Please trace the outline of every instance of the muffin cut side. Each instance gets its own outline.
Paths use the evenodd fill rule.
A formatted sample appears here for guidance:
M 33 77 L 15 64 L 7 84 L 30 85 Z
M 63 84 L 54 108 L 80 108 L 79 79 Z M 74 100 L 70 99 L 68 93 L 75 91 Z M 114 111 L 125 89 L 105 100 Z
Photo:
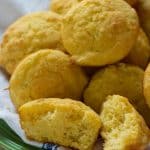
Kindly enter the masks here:
M 42 142 L 52 142 L 57 144 L 75 148 L 81 150 L 92 150 L 93 146 L 97 138 L 99 130 L 101 125 L 99 116 L 93 111 L 82 103 L 68 99 L 63 99 L 51 98 L 49 99 L 42 99 L 27 103 L 20 107 L 19 112 L 22 126 L 25 131 L 27 136 L 31 139 L 36 140 Z

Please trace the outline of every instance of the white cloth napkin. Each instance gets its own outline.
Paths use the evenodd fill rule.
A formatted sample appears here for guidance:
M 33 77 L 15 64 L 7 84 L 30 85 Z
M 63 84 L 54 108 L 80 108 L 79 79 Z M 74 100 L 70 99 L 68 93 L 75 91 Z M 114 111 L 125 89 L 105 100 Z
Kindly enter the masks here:
M 68 150 L 68 148 L 67 148 L 49 143 L 40 143 L 33 141 L 27 139 L 24 132 L 21 127 L 19 119 L 19 115 L 17 114 L 13 105 L 10 99 L 8 88 L 9 86 L 8 79 L 3 71 L 0 68 L 0 119 L 3 119 L 14 132 L 26 143 L 33 146 L 45 149 L 46 150 Z M 18 18 L 26 14 L 31 12 L 43 10 L 47 10 L 49 6 L 50 0 L 4 0 L 0 0 L 0 40 L 2 37 L 2 35 L 8 26 L 12 23 Z M 100 150 L 100 142 L 98 141 L 94 149 Z

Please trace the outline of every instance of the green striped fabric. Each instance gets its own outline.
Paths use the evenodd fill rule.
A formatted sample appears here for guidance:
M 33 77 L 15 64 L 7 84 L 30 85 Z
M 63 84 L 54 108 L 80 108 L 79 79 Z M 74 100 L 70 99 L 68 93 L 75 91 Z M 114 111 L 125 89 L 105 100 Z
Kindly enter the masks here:
M 3 120 L 0 120 L 0 150 L 39 150 L 39 148 L 36 148 L 28 145 L 24 143 L 23 142 L 8 126 Z

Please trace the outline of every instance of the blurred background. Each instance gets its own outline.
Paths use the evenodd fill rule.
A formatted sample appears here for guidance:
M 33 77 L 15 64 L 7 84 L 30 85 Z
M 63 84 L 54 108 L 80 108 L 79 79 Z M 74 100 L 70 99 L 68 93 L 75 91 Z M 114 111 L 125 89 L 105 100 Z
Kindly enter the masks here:
M 23 15 L 28 13 L 41 10 L 45 10 L 49 8 L 48 7 L 50 2 L 50 0 L 0 0 L 0 40 L 2 36 L 2 34 L 7 27 L 18 18 Z

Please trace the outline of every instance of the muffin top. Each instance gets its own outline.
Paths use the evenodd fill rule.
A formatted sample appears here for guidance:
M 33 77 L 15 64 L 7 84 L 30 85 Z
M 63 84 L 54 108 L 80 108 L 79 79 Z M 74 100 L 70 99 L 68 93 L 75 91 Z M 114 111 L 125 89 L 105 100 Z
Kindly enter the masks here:
M 47 49 L 49 50 L 42 50 L 30 55 L 23 60 L 17 67 L 11 78 L 10 83 L 10 94 L 13 102 L 16 107 L 17 108 L 23 104 L 29 101 L 31 101 L 40 98 L 49 98 L 53 97 L 62 98 L 71 98 L 80 100 L 81 99 L 83 90 L 87 83 L 87 78 L 83 71 L 80 67 L 73 63 L 69 56 L 60 51 L 55 50 L 51 50 Z
M 12 74 L 14 70 L 20 61 L 28 55 L 41 49 L 48 48 L 59 49 L 63 49 L 60 33 L 61 23 L 61 17 L 57 14 L 48 11 L 45 11 L 41 12 L 37 12 L 29 14 L 19 19 L 13 24 L 8 28 L 4 34 L 3 39 L 1 44 L 0 55 L 0 64 L 6 69 L 8 73 Z
M 100 66 L 113 63 L 118 61 L 125 57 L 128 54 L 136 40 L 137 35 L 139 26 L 138 19 L 135 10 L 130 7 L 127 3 L 121 0 L 87 0 L 81 2 L 74 7 L 64 16 L 62 26 L 62 36 L 63 42 L 67 52 L 71 54 L 73 59 L 79 64 L 85 66 Z

